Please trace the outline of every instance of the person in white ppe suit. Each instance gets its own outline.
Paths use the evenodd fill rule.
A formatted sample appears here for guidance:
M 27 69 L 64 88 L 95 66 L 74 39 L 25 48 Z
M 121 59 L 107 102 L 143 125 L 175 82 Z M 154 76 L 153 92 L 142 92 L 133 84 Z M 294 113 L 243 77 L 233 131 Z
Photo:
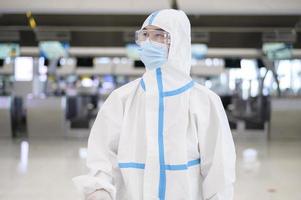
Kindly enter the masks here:
M 152 13 L 144 22 L 141 29 L 136 32 L 136 41 L 140 46 L 140 57 L 146 67 L 146 71 L 142 77 L 127 84 L 113 91 L 101 108 L 92 128 L 88 143 L 88 152 L 87 165 L 90 170 L 89 174 L 74 178 L 74 182 L 88 200 L 229 200 L 233 199 L 233 186 L 235 179 L 235 162 L 236 158 L 234 144 L 226 115 L 219 97 L 207 88 L 196 83 L 190 78 L 191 53 L 190 21 L 183 11 L 168 9 Z

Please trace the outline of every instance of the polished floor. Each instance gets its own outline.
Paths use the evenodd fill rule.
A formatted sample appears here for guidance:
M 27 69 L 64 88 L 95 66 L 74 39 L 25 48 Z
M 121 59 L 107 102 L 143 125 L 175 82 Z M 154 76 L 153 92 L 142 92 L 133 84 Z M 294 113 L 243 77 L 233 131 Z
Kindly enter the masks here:
M 70 179 L 75 176 L 86 172 L 85 163 L 86 152 L 85 148 L 87 139 L 72 138 L 66 139 L 46 139 L 12 140 L 8 138 L 0 138 L 0 200 L 79 200 L 80 198 Z M 235 141 L 237 153 L 237 181 L 235 187 L 235 200 L 301 200 L 301 140 L 274 140 L 267 142 L 265 134 L 261 132 L 234 132 Z

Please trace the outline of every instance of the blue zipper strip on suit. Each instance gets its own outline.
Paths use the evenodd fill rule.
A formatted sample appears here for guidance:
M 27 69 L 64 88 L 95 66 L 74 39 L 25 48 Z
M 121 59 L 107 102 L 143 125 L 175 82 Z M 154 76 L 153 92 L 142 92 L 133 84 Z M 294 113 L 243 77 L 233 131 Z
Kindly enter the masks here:
M 182 87 L 175 90 L 171 91 L 164 92 L 164 97 L 174 96 L 182 93 L 188 90 L 192 87 L 194 86 L 194 81 L 190 81 L 190 82 Z
M 145 169 L 145 164 L 143 163 L 139 163 L 129 162 L 127 163 L 118 163 L 119 168 L 132 168 L 141 169 Z
M 180 94 L 188 90 L 194 86 L 195 82 L 193 79 L 192 81 L 191 81 L 182 87 L 179 88 L 175 90 L 164 92 L 163 95 L 164 97 L 175 96 Z M 146 90 L 145 85 L 145 83 L 143 79 L 141 77 L 140 84 L 141 86 L 144 91 Z
M 186 170 L 190 167 L 197 165 L 199 165 L 201 161 L 200 159 L 197 159 L 189 161 L 185 164 L 180 164 L 176 165 L 168 164 L 165 165 L 165 170 Z M 145 169 L 145 165 L 144 163 L 130 162 L 126 162 L 122 163 L 118 163 L 119 168 L 130 168 Z
M 187 164 L 171 165 L 165 165 L 165 170 L 186 170 L 190 167 L 200 164 L 200 159 L 196 159 L 196 160 L 189 161 Z
M 192 160 L 187 163 L 187 165 L 188 167 L 200 164 L 201 163 L 201 159 L 195 159 L 197 160 Z
M 156 72 L 157 83 L 159 94 L 159 106 L 158 125 L 158 135 L 159 155 L 160 169 L 159 188 L 159 199 L 161 200 L 165 200 L 166 180 L 165 164 L 164 145 L 163 132 L 164 112 L 164 102 L 163 89 L 163 85 L 161 69 L 157 67 Z
M 159 199 L 161 200 L 165 200 L 166 186 L 166 170 L 186 170 L 189 168 L 188 167 L 196 165 L 200 163 L 200 159 L 192 160 L 185 164 L 175 165 L 165 165 L 164 142 L 163 132 L 164 118 L 164 97 L 174 96 L 182 93 L 194 86 L 194 81 L 192 81 L 182 87 L 175 90 L 164 92 L 163 88 L 163 84 L 161 68 L 157 68 L 156 70 L 156 74 L 157 84 L 159 95 L 159 102 L 158 125 L 158 135 L 159 157 L 160 166 L 159 189 Z M 145 165 L 141 163 L 137 165 L 137 163 L 123 163 L 121 168 L 133 168 L 144 169 Z M 140 84 L 141 86 L 144 91 L 146 90 L 144 81 L 141 77 Z M 150 22 L 152 22 L 157 13 L 155 13 L 150 17 Z

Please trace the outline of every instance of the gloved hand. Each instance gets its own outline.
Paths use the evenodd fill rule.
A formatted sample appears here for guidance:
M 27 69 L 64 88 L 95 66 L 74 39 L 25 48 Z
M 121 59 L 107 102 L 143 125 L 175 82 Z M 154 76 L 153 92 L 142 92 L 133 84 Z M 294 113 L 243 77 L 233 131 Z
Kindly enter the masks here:
M 102 189 L 101 190 L 97 190 L 89 195 L 87 196 L 86 200 L 112 200 L 112 199 L 110 195 L 106 190 Z

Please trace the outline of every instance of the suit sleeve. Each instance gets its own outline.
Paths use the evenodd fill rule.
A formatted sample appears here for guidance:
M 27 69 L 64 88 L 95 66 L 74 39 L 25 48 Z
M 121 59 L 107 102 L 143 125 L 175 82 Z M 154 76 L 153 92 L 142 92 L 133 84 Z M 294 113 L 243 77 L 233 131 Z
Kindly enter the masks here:
M 117 167 L 117 153 L 119 137 L 121 129 L 121 125 L 123 117 L 123 113 L 122 102 L 114 91 L 108 98 L 102 106 L 100 110 L 92 127 L 88 141 L 88 145 L 87 166 L 90 172 L 86 175 L 84 175 L 73 178 L 73 181 L 75 185 L 81 192 L 84 197 L 98 189 L 105 189 L 111 195 L 112 199 L 115 199 L 116 192 L 116 188 L 114 184 L 114 176 L 113 169 Z
M 200 147 L 201 157 L 201 172 L 203 179 L 203 183 L 202 187 L 204 200 L 233 200 L 233 185 L 235 181 L 235 168 L 236 156 L 234 144 L 232 136 L 227 117 L 220 99 L 216 94 L 210 92 L 208 100 L 208 111 L 207 115 L 205 114 L 207 118 L 207 122 L 206 127 L 202 133 L 200 133 L 200 141 L 201 143 Z

